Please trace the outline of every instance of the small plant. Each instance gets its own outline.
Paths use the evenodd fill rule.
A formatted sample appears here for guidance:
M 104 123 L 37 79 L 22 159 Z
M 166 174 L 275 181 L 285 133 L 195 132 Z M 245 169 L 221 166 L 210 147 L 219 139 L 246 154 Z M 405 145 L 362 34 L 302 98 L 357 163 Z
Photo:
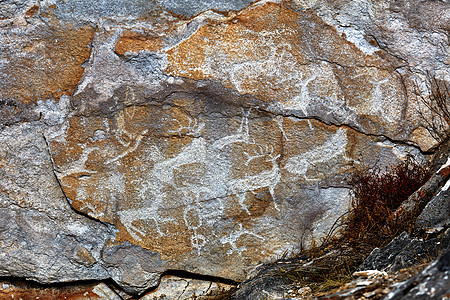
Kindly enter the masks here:
M 415 94 L 422 104 L 424 104 L 428 111 L 427 113 L 419 111 L 420 114 L 426 129 L 435 140 L 440 143 L 446 140 L 450 137 L 450 86 L 445 81 L 437 79 L 436 76 L 433 76 L 427 73 L 427 88 L 431 94 L 425 96 L 419 91 L 418 84 L 415 85 Z
M 398 233 L 409 228 L 414 222 L 397 223 L 390 220 L 392 213 L 430 178 L 431 172 L 425 167 L 416 162 L 412 157 L 407 157 L 407 159 L 396 166 L 384 172 L 377 170 L 362 172 L 355 175 L 353 181 L 353 208 L 349 213 L 342 216 L 343 221 L 337 221 L 327 237 L 320 246 L 314 244 L 309 249 L 305 249 L 298 254 L 292 266 L 281 264 L 282 268 L 275 268 L 271 275 L 285 278 L 297 286 L 308 287 L 313 296 L 325 295 L 329 291 L 351 281 L 352 275 L 361 264 L 374 247 L 381 247 L 388 243 Z M 339 229 L 340 234 L 333 235 L 334 229 Z M 385 232 L 386 225 L 389 229 Z
M 343 238 L 352 244 L 366 244 L 372 246 L 381 246 L 402 231 L 410 229 L 406 228 L 411 222 L 401 223 L 393 221 L 389 219 L 392 213 L 413 193 L 418 189 L 430 178 L 431 174 L 428 168 L 422 166 L 415 161 L 410 157 L 390 170 L 383 172 L 375 170 L 355 175 L 353 182 L 353 196 L 352 209 L 346 221 L 343 232 Z

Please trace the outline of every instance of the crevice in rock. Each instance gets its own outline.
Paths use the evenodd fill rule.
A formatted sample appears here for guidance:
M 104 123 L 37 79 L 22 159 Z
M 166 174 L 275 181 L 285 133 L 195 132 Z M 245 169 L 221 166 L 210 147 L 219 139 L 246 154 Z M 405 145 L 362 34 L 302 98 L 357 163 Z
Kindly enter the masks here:
M 174 88 L 166 95 L 156 98 L 158 99 L 162 99 L 156 102 L 164 103 L 171 96 L 177 93 L 186 93 L 194 95 L 202 96 L 213 99 L 217 97 L 236 107 L 240 106 L 245 108 L 250 107 L 258 111 L 266 113 L 273 116 L 290 117 L 299 120 L 312 120 L 317 121 L 326 126 L 335 126 L 339 128 L 348 128 L 360 134 L 370 137 L 383 138 L 394 144 L 416 148 L 422 155 L 431 155 L 435 153 L 436 146 L 426 151 L 421 149 L 418 145 L 410 141 L 401 140 L 390 137 L 385 134 L 381 134 L 367 132 L 353 125 L 343 123 L 341 124 L 329 121 L 326 121 L 317 116 L 299 116 L 294 113 L 284 113 L 277 109 L 271 109 L 267 103 L 251 95 L 247 94 L 242 95 L 238 91 L 224 86 L 219 82 L 210 79 L 208 80 L 203 80 L 206 84 L 201 87 L 194 87 L 190 86 L 191 90 L 182 87 Z M 195 85 L 196 82 L 188 78 L 177 77 L 189 85 Z M 222 96 L 225 92 L 229 97 Z M 326 61 L 332 64 L 339 65 L 333 62 Z M 364 66 L 368 68 L 373 66 Z M 144 104 L 148 101 L 144 100 Z
M 316 116 L 299 116 L 293 113 L 287 113 L 287 114 L 275 112 L 263 107 L 258 107 L 259 110 L 275 116 L 279 116 L 292 118 L 298 120 L 310 120 L 317 121 L 324 125 L 329 126 L 335 126 L 339 128 L 345 128 L 350 129 L 360 134 L 370 137 L 383 138 L 390 142 L 394 144 L 412 147 L 416 149 L 423 155 L 430 155 L 436 152 L 432 149 L 426 151 L 422 150 L 419 146 L 412 142 L 402 140 L 398 140 L 390 137 L 384 134 L 369 133 L 349 124 L 342 124 L 326 121 Z
M 182 270 L 169 269 L 163 273 L 161 277 L 164 276 L 175 276 L 181 278 L 189 279 L 193 279 L 205 281 L 209 281 L 216 282 L 229 285 L 238 285 L 240 282 L 230 279 L 222 277 L 215 276 L 209 275 L 205 275 Z
M 42 134 L 44 140 L 46 145 L 46 149 L 51 161 L 52 165 L 52 172 L 56 181 L 57 182 L 63 196 L 69 206 L 71 210 L 77 214 L 87 218 L 93 221 L 103 224 L 110 232 L 111 230 L 111 235 L 115 235 L 112 232 L 112 228 L 114 228 L 114 225 L 110 223 L 97 219 L 87 214 L 77 210 L 71 205 L 71 203 L 64 190 L 61 182 L 58 177 L 56 173 L 56 167 L 47 138 L 46 138 L 45 134 Z
M 183 270 L 170 269 L 162 273 L 160 279 L 160 283 L 164 276 L 171 276 L 176 277 L 180 279 L 195 280 L 218 283 L 236 287 L 242 282 L 240 282 L 230 279 L 216 276 L 199 274 L 200 273 L 195 273 Z M 138 295 L 136 299 L 138 299 L 148 293 L 158 290 L 159 284 L 158 285 L 148 289 Z

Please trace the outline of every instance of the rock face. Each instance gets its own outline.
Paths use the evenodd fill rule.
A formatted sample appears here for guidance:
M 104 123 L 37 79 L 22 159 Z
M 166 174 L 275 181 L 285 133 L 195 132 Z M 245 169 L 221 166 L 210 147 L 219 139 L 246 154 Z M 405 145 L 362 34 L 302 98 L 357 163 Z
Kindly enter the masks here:
M 401 299 L 444 299 L 449 297 L 450 283 L 448 279 L 450 272 L 450 251 L 449 251 L 418 274 L 409 280 L 399 286 L 382 299 L 388 300 Z
M 416 84 L 423 89 L 427 70 L 444 80 L 449 80 L 448 25 L 450 6 L 444 2 L 336 1 L 258 1 L 252 4 L 248 1 L 114 1 L 103 4 L 87 1 L 3 1 L 0 5 L 0 212 L 0 275 L 21 277 L 47 283 L 110 278 L 128 293 L 139 293 L 158 284 L 160 276 L 168 269 L 241 281 L 258 263 L 272 260 L 288 249 L 303 247 L 327 234 L 337 218 L 349 209 L 349 180 L 353 171 L 391 165 L 409 154 L 420 160 L 426 159 L 423 151 L 435 145 L 418 113 L 419 103 L 410 95 Z
M 447 230 L 438 237 L 429 239 L 425 241 L 416 238 L 412 238 L 405 232 L 402 233 L 382 249 L 375 248 L 359 268 L 359 270 L 373 270 L 386 271 L 390 273 L 421 263 L 428 262 L 433 258 L 438 257 L 443 253 L 447 252 L 450 248 L 450 230 Z

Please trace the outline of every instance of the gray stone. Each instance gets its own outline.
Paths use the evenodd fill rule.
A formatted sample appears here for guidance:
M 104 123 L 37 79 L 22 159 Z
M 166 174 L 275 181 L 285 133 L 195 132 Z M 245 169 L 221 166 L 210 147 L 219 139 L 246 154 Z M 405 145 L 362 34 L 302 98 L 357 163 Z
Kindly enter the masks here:
M 416 227 L 424 229 L 429 229 L 438 228 L 450 225 L 450 195 L 449 191 L 445 189 L 446 185 L 444 188 L 440 190 L 438 194 L 430 200 L 421 213 L 417 218 Z
M 0 158 L 1 169 L 0 200 L 0 274 L 35 280 L 42 283 L 46 283 L 109 278 L 108 274 L 98 261 L 101 257 L 102 245 L 114 236 L 112 228 L 96 221 L 91 220 L 74 212 L 67 202 L 53 172 L 53 168 L 44 137 L 45 126 L 38 122 L 8 127 L 0 132 L 1 153 Z
M 20 14 L 22 14 L 26 12 L 26 10 L 36 3 L 38 1 L 31 1 L 11 0 L 5 0 L 0 2 L 0 19 L 5 19 L 14 17 Z
M 424 241 L 416 238 L 411 238 L 405 231 L 389 243 L 388 245 L 381 249 L 376 248 L 372 252 L 364 261 L 362 265 L 358 269 L 359 271 L 366 270 L 373 270 L 386 271 L 392 273 L 404 268 L 431 261 L 442 253 L 445 253 L 450 247 L 450 230 L 447 231 L 436 238 L 432 238 Z
M 212 0 L 201 1 L 189 0 L 179 0 L 175 1 L 167 0 L 157 0 L 157 3 L 167 10 L 174 12 L 174 13 L 183 15 L 189 18 L 207 10 L 215 10 L 224 12 L 231 11 L 237 11 L 241 10 L 254 1 L 248 0 L 234 0 L 230 1 Z
M 132 19 L 144 18 L 150 15 L 157 13 L 161 11 L 158 7 L 155 1 L 139 0 L 135 1 L 129 0 L 119 0 L 103 1 L 97 0 L 93 1 L 81 0 L 71 0 L 67 1 L 55 1 L 54 11 L 60 20 L 66 20 L 78 23 L 88 22 L 91 23 L 97 23 L 99 19 L 113 19 L 116 21 L 124 21 Z
M 158 285 L 161 274 L 165 271 L 164 264 L 161 260 L 159 253 L 146 250 L 139 246 L 128 243 L 108 247 L 103 250 L 103 266 L 108 269 L 109 274 L 111 274 L 113 280 L 117 283 L 127 292 L 131 294 L 137 294 L 151 287 Z
M 394 165 L 409 154 L 425 162 L 425 150 L 437 145 L 417 118 L 418 101 L 407 98 L 416 78 L 421 86 L 427 69 L 444 79 L 448 76 L 448 3 L 435 1 L 293 1 L 290 6 L 278 1 L 160 1 L 59 1 L 6 1 L 0 2 L 0 275 L 33 279 L 41 283 L 112 279 L 125 291 L 136 294 L 156 285 L 167 268 L 241 281 L 259 263 L 273 260 L 289 249 L 299 249 L 327 235 L 335 220 L 348 210 L 350 199 L 350 176 L 356 170 Z
M 397 287 L 383 298 L 383 300 L 416 299 L 421 300 L 448 299 L 450 288 L 450 282 L 449 278 L 450 274 L 450 251 L 448 251 L 418 274 Z

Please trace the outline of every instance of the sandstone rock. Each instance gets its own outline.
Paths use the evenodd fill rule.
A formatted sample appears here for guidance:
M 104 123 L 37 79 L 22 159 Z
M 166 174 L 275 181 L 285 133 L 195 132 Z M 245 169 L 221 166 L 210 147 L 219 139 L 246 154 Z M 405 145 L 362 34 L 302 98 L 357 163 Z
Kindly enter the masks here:
M 128 293 L 140 293 L 158 284 L 161 274 L 172 269 L 241 281 L 260 262 L 271 261 L 288 249 L 299 248 L 326 235 L 337 218 L 347 211 L 350 198 L 349 179 L 355 170 L 392 165 L 409 153 L 421 161 L 427 157 L 420 151 L 435 146 L 417 116 L 418 101 L 407 97 L 414 80 L 422 80 L 426 71 L 448 71 L 447 3 L 414 5 L 410 2 L 368 1 L 295 1 L 290 5 L 277 1 L 187 1 L 112 1 L 102 4 L 81 0 L 60 1 L 3 1 L 0 5 L 0 219 L 0 275 L 32 279 L 42 283 L 111 278 Z M 437 11 L 442 12 L 431 21 L 428 16 Z M 397 23 L 407 29 L 402 36 Z
M 113 224 L 119 229 L 117 240 L 131 242 L 161 254 L 161 259 L 169 263 L 170 268 L 183 268 L 192 272 L 241 280 L 245 278 L 242 272 L 250 262 L 255 264 L 276 253 L 281 254 L 288 245 L 300 245 L 302 233 L 307 240 L 311 231 L 316 237 L 327 233 L 336 218 L 348 208 L 349 190 L 345 178 L 359 164 L 368 165 L 373 160 L 366 152 L 368 146 L 373 151 L 395 158 L 393 150 L 398 148 L 379 138 L 367 136 L 347 127 L 327 126 L 320 122 L 275 114 L 254 108 L 259 102 L 251 98 L 234 95 L 231 91 L 211 85 L 205 88 L 183 84 L 168 86 L 157 94 L 145 87 L 119 87 L 111 98 L 97 104 L 85 99 L 93 99 L 96 95 L 89 87 L 77 95 L 75 104 L 80 110 L 72 115 L 63 131 L 48 140 L 59 178 L 66 195 L 75 209 L 94 218 Z M 204 259 L 217 262 L 213 266 L 203 264 Z

